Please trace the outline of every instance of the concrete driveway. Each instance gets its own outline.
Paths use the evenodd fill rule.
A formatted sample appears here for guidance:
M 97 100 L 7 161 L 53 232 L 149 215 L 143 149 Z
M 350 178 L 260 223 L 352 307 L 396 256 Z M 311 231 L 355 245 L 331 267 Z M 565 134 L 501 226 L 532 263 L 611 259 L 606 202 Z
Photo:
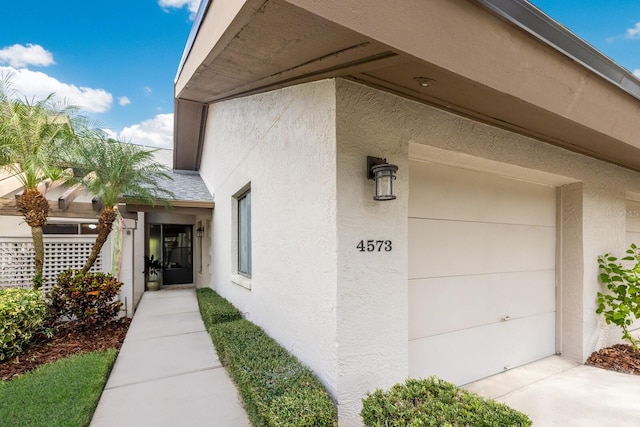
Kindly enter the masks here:
M 464 388 L 506 404 L 529 415 L 535 427 L 640 427 L 640 376 L 629 375 L 577 364 L 557 356 L 553 356 L 464 386 Z

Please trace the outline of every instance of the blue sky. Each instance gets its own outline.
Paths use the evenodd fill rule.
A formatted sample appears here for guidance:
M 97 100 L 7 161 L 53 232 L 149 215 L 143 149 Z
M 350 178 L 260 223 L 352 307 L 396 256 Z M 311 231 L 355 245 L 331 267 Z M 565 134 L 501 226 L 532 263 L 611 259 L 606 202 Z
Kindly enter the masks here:
M 59 98 L 80 106 L 103 127 L 117 136 L 135 143 L 170 148 L 172 144 L 173 118 L 173 80 L 200 0 L 60 0 L 13 1 L 3 1 L 0 37 L 0 74 L 14 73 L 14 88 L 28 97 L 40 99 L 54 91 Z M 532 0 L 536 6 L 624 67 L 640 76 L 640 0 Z
M 640 76 L 640 0 L 600 0 L 596 1 L 584 0 L 530 0 L 533 4 L 581 38 L 622 66 Z
M 71 0 L 53 1 L 3 1 L 0 37 L 0 74 L 13 73 L 13 87 L 29 98 L 40 99 L 52 92 L 59 98 L 80 106 L 102 127 L 127 140 L 141 144 L 170 147 L 173 122 L 173 83 L 179 62 L 200 0 L 109 0 L 105 1 Z

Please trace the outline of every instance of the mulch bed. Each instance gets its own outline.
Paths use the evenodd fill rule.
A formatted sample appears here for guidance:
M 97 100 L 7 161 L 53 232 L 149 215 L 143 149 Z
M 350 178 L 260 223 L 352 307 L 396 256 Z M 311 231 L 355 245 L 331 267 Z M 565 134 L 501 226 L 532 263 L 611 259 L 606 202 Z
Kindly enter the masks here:
M 130 323 L 130 319 L 124 319 L 118 322 L 87 332 L 80 331 L 75 322 L 69 322 L 63 326 L 58 327 L 55 334 L 51 339 L 41 336 L 23 353 L 13 358 L 0 362 L 0 380 L 10 380 L 16 376 L 34 369 L 43 364 L 52 362 L 72 355 L 97 351 L 102 351 L 112 347 L 120 350 Z M 613 346 L 601 349 L 595 352 L 587 359 L 586 364 L 604 369 L 635 375 L 640 375 L 640 351 L 634 351 L 630 345 L 618 344 Z
M 624 344 L 618 344 L 613 346 L 601 349 L 591 354 L 585 364 L 605 369 L 635 375 L 640 375 L 640 351 L 634 351 L 632 346 Z
M 106 350 L 112 348 L 120 349 L 130 323 L 129 319 L 122 320 L 90 331 L 81 331 L 75 322 L 69 322 L 57 328 L 54 336 L 50 339 L 44 336 L 38 337 L 32 345 L 23 353 L 10 359 L 0 362 L 0 380 L 9 380 L 21 374 L 34 369 L 43 364 L 52 362 L 72 355 Z

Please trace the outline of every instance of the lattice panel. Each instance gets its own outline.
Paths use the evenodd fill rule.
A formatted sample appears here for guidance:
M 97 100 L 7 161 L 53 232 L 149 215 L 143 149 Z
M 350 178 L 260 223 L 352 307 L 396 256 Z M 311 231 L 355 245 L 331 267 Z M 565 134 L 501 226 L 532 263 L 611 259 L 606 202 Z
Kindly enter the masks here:
M 45 279 L 44 289 L 48 292 L 55 281 L 57 275 L 67 269 L 80 269 L 87 260 L 94 242 L 94 238 L 80 237 L 70 237 L 63 240 L 57 239 L 53 240 L 45 238 L 45 259 L 43 272 Z M 30 240 L 15 238 L 0 240 L 0 287 L 32 287 L 31 281 L 34 274 L 33 258 L 34 254 L 33 246 Z M 90 271 L 102 271 L 102 253 L 101 253 Z

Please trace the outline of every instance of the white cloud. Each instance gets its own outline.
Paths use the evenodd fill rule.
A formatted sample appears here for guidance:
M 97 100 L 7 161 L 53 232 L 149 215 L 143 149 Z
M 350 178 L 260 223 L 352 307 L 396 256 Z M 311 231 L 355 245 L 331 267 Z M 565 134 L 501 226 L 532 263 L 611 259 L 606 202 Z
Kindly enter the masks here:
M 640 22 L 637 22 L 633 27 L 626 30 L 626 37 L 630 39 L 640 39 Z
M 29 65 L 42 66 L 47 66 L 55 64 L 52 53 L 46 50 L 41 45 L 27 44 L 26 46 L 18 44 L 14 44 L 14 45 L 6 47 L 0 50 L 0 64 L 7 64 L 12 67 L 21 68 Z
M 146 95 L 150 95 L 152 92 L 152 88 L 148 86 L 145 86 L 143 89 L 143 90 Z
M 200 4 L 200 0 L 158 0 L 158 4 L 165 10 L 172 8 L 182 8 L 186 5 L 188 9 L 192 14 L 194 16 L 198 9 Z
M 105 112 L 109 110 L 113 102 L 113 96 L 108 92 L 103 89 L 97 89 L 86 87 L 79 87 L 75 85 L 64 83 L 44 73 L 30 70 L 23 68 L 18 69 L 11 67 L 0 67 L 0 75 L 12 74 L 11 83 L 12 87 L 20 94 L 31 100 L 32 98 L 38 100 L 43 99 L 54 92 L 57 100 L 63 101 L 76 106 L 87 112 Z
M 173 149 L 173 114 L 157 114 L 154 118 L 146 120 L 138 124 L 126 127 L 120 132 L 116 133 L 111 130 L 104 130 L 112 137 L 136 144 L 155 147 Z
M 120 106 L 124 106 L 132 104 L 129 98 L 125 96 L 122 96 L 118 98 L 118 102 Z
M 640 79 L 640 69 L 636 69 L 633 71 L 633 75 Z

